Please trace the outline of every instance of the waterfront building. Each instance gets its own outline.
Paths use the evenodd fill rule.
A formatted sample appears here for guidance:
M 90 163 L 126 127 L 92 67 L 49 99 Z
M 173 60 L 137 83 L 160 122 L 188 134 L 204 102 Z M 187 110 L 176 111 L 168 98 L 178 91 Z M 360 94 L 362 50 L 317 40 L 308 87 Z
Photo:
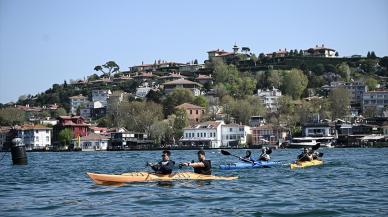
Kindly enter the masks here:
M 251 134 L 250 129 L 250 127 L 248 126 L 233 123 L 231 124 L 222 125 L 221 130 L 222 128 L 222 146 L 224 147 L 228 147 L 233 148 L 242 147 L 246 145 L 248 141 L 248 135 Z
M 111 132 L 110 142 L 108 146 L 108 150 L 135 150 L 150 149 L 154 148 L 153 145 L 153 141 L 149 139 L 147 134 L 139 132 L 130 132 L 125 129 L 120 129 L 122 130 L 116 130 L 115 132 Z
M 252 143 L 253 147 L 257 146 L 268 145 L 275 145 L 280 144 L 286 141 L 286 140 L 289 135 L 289 131 L 285 128 L 280 126 L 276 126 L 271 124 L 265 124 L 267 125 L 263 125 L 251 128 L 252 136 Z
M 84 118 L 80 116 L 59 116 L 57 125 L 54 126 L 54 131 L 53 138 L 54 136 L 54 141 L 58 141 L 58 136 L 60 131 L 64 129 L 68 129 L 72 130 L 73 138 L 76 138 L 89 135 L 88 134 L 89 124 L 86 124 Z
M 281 91 L 273 87 L 272 90 L 267 89 L 267 90 L 258 89 L 257 91 L 257 95 L 260 99 L 262 103 L 267 109 L 267 110 L 271 112 L 275 112 L 278 110 L 279 104 L 278 106 L 278 101 L 279 99 L 282 95 Z
M 107 150 L 109 138 L 107 136 L 99 134 L 91 133 L 89 135 L 78 138 L 74 138 L 73 141 L 73 145 L 74 143 L 75 147 L 79 147 L 82 151 L 105 151 Z
M 43 126 L 44 125 L 21 125 L 23 126 L 19 126 L 15 127 L 17 137 L 22 139 L 23 143 L 28 151 L 37 150 L 47 150 L 51 143 L 52 132 L 52 128 Z
M 180 140 L 182 147 L 186 147 L 191 148 L 195 147 L 210 148 L 220 148 L 222 144 L 222 127 L 225 123 L 222 121 L 208 121 L 200 123 L 194 125 L 183 129 L 183 136 Z
M 205 108 L 203 107 L 188 103 L 184 103 L 175 107 L 177 109 L 182 109 L 186 111 L 187 113 L 188 119 L 190 123 L 196 123 L 200 122 L 202 117 L 205 113 Z

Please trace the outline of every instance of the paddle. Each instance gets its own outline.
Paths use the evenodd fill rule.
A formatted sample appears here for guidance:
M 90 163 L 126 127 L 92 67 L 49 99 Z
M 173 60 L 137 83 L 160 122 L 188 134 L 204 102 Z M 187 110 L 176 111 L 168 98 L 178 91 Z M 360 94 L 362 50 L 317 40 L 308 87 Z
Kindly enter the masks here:
M 241 160 L 245 162 L 254 163 L 254 161 L 244 159 L 236 155 L 234 155 L 229 152 L 225 150 L 221 150 L 221 153 L 224 155 L 228 155 L 233 156 L 240 159 Z

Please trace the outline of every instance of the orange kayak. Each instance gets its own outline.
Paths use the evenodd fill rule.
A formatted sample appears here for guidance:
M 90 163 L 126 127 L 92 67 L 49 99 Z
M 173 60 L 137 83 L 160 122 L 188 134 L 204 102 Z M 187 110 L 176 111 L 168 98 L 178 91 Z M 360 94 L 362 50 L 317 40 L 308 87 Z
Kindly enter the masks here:
M 119 175 L 109 174 L 104 174 L 92 173 L 88 172 L 87 175 L 97 184 L 111 184 L 118 183 L 139 182 L 143 182 L 164 181 L 187 180 L 234 180 L 239 178 L 237 177 L 228 177 L 220 176 L 206 175 L 198 174 L 191 172 L 186 172 L 174 173 L 169 175 L 165 175 L 145 172 L 140 172 L 124 173 Z

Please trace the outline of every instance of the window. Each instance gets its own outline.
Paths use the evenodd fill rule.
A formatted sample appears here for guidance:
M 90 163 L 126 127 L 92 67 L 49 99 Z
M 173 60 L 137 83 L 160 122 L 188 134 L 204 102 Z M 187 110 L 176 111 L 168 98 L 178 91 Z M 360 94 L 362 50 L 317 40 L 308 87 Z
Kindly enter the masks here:
M 199 137 L 199 133 L 197 133 L 197 137 Z
M 192 110 L 190 110 L 190 114 L 192 114 Z
M 196 114 L 199 114 L 198 110 L 196 110 Z
M 36 136 L 35 139 L 35 141 L 39 141 L 39 136 Z
M 232 128 L 229 128 L 229 132 L 232 132 Z
M 49 136 L 46 136 L 46 142 L 49 142 Z

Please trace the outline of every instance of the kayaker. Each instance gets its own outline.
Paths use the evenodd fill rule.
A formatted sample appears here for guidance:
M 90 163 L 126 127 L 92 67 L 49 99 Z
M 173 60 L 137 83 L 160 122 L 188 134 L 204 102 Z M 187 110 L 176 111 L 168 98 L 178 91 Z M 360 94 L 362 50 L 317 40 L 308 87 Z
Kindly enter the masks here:
M 174 161 L 170 160 L 171 152 L 167 150 L 164 150 L 162 153 L 162 161 L 156 164 L 152 164 L 148 163 L 148 166 L 152 166 L 150 167 L 156 172 L 154 173 L 169 175 L 167 174 L 171 174 L 175 163 Z
M 205 153 L 203 150 L 199 150 L 197 154 L 198 156 L 198 162 L 191 163 L 189 162 L 181 164 L 185 166 L 189 166 L 193 167 L 194 171 L 194 173 L 206 175 L 211 175 L 211 162 L 210 160 L 206 160 Z
M 299 155 L 298 156 L 298 161 L 312 161 L 313 159 L 312 153 L 311 153 L 307 147 L 306 146 L 303 150 L 303 152 Z
M 267 153 L 269 149 L 270 148 L 264 147 L 263 146 L 262 151 L 261 155 L 260 155 L 258 160 L 261 161 L 269 161 L 270 159 L 270 155 Z
M 246 154 L 244 157 L 240 157 L 241 160 L 247 162 L 254 162 L 254 160 L 251 156 L 251 152 L 252 151 L 248 150 L 247 149 Z
M 316 151 L 311 151 L 313 152 L 312 155 L 313 160 L 320 160 L 319 156 L 320 154 L 320 153 Z

